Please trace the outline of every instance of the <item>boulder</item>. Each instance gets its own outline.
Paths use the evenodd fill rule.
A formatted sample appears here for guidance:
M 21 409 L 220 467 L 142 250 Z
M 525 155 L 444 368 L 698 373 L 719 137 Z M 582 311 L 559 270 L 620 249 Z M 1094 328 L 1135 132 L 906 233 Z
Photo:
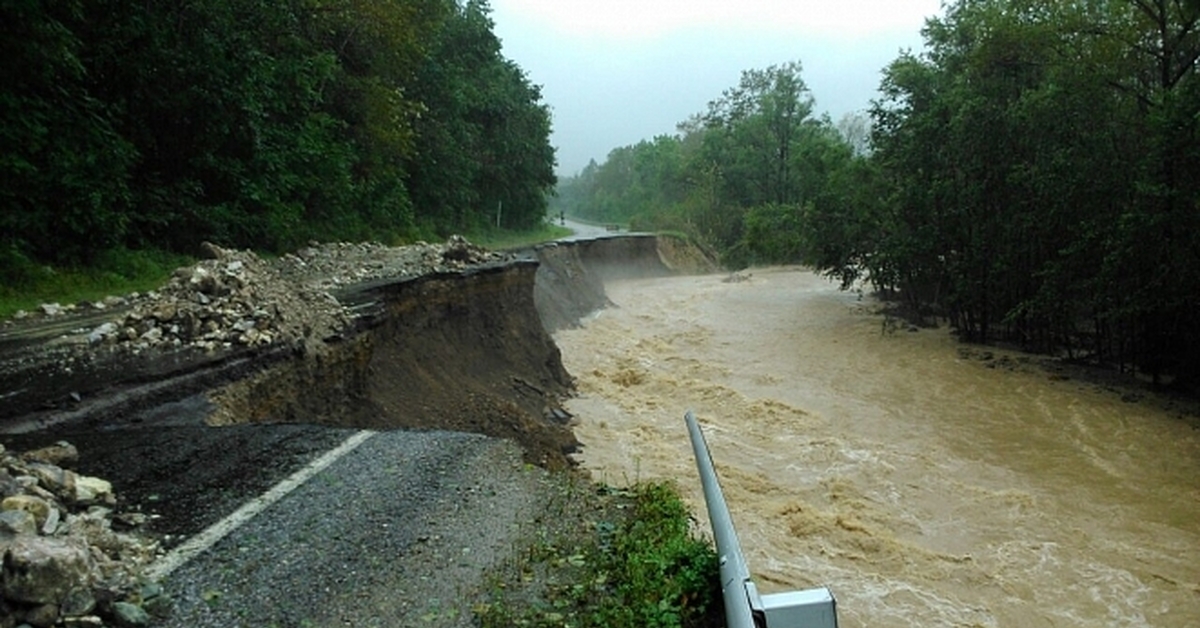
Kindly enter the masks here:
M 40 486 L 56 496 L 69 499 L 75 496 L 75 487 L 77 475 L 73 472 L 52 464 L 32 462 L 28 466 L 29 474 L 37 478 Z
M 61 465 L 78 461 L 79 453 L 76 447 L 67 441 L 59 441 L 53 445 L 25 452 L 19 457 L 23 460 L 54 465 Z
M 118 325 L 112 322 L 107 322 L 92 330 L 88 335 L 87 339 L 90 344 L 97 344 L 107 339 L 111 336 L 115 336 L 120 329 Z
M 17 510 L 26 512 L 33 516 L 37 527 L 44 525 L 49 516 L 51 507 L 50 503 L 39 497 L 32 495 L 21 494 L 7 497 L 0 501 L 0 511 L 4 511 Z
M 113 618 L 117 626 L 124 628 L 137 628 L 148 626 L 151 620 L 150 616 L 140 607 L 134 604 L 126 602 L 117 602 L 113 604 Z
M 105 480 L 96 477 L 77 475 L 75 479 L 75 487 L 74 502 L 82 504 L 89 504 L 104 500 L 107 496 L 111 496 L 113 492 L 111 483 Z
M 51 506 L 46 520 L 42 526 L 41 530 L 42 534 L 49 536 L 54 534 L 57 530 L 61 519 L 61 513 L 59 509 L 53 506 Z
M 3 567 L 0 573 L 0 589 L 7 600 L 29 604 L 60 604 L 70 596 L 77 596 L 90 589 L 93 561 L 87 544 L 79 539 L 24 536 L 15 539 L 4 556 Z
M 25 510 L 0 510 L 0 537 L 8 535 L 36 535 L 38 527 L 36 520 L 33 514 Z
M 61 603 L 60 608 L 61 614 L 65 617 L 77 617 L 90 615 L 95 609 L 97 605 L 97 601 L 91 590 L 85 589 L 75 589 L 68 593 Z
M 6 469 L 0 469 L 0 500 L 11 495 L 19 494 L 23 492 L 23 488 L 12 476 Z
M 28 609 L 24 614 L 24 622 L 33 628 L 51 628 L 58 621 L 59 615 L 59 608 L 57 604 L 41 604 Z

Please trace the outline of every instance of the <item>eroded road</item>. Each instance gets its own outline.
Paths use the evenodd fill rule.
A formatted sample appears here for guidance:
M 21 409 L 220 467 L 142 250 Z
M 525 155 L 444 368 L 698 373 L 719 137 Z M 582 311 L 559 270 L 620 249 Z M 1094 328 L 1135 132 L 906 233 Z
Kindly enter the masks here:
M 885 335 L 869 305 L 800 269 L 765 269 L 736 284 L 715 276 L 622 281 L 607 286 L 617 307 L 555 337 L 583 395 L 568 406 L 581 421 L 576 431 L 585 448 L 579 460 L 598 479 L 612 483 L 664 478 L 676 479 L 700 515 L 703 508 L 681 418 L 688 407 L 699 411 L 752 568 L 766 591 L 829 584 L 837 594 L 843 626 L 1200 626 L 1200 434 L 1176 413 L 1152 402 L 1126 403 L 1117 392 L 1020 366 L 1022 357 L 998 351 L 991 361 L 972 358 L 943 330 Z M 374 435 L 173 573 L 165 581 L 179 602 L 171 626 L 467 626 L 483 566 L 503 558 L 523 523 L 537 519 L 548 492 L 547 475 L 522 463 L 513 444 L 473 435 L 398 431 Z M 153 526 L 172 545 L 201 531 L 359 432 L 294 424 L 204 428 L 195 409 L 183 403 L 111 429 L 0 437 L 5 446 L 20 450 L 65 438 L 79 446 L 81 473 L 109 478 L 125 502 L 162 516 Z

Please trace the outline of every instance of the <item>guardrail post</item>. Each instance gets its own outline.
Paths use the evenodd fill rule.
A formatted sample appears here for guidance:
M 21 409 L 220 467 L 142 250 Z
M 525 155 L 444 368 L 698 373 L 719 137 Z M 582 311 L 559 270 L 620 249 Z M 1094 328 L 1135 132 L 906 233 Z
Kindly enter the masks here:
M 685 416 L 708 511 L 720 564 L 720 577 L 726 614 L 727 628 L 837 628 L 836 602 L 831 592 L 826 587 L 760 596 L 752 580 L 734 528 L 729 510 L 718 481 L 711 455 L 694 414 L 689 410 Z

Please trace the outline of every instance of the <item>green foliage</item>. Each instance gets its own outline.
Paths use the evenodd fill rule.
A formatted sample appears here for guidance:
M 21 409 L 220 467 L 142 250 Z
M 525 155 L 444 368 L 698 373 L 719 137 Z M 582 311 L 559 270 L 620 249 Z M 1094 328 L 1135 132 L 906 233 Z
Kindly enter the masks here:
M 848 164 L 854 151 L 828 119 L 812 116 L 813 100 L 802 78 L 800 62 L 744 72 L 738 85 L 710 103 L 706 111 L 679 125 L 679 135 L 659 137 L 611 151 L 604 164 L 591 163 L 577 176 L 561 181 L 551 210 L 601 222 L 628 222 L 637 229 L 682 231 L 723 252 L 726 264 L 739 266 L 754 263 L 795 262 L 804 258 L 799 217 L 807 208 L 828 202 L 829 179 Z
M 572 231 L 565 227 L 544 222 L 536 228 L 531 230 L 515 230 L 490 228 L 479 232 L 468 234 L 468 239 L 475 244 L 494 250 L 514 249 L 551 241 L 571 235 Z
M 520 68 L 500 55 L 500 43 L 493 32 L 487 2 L 472 0 L 464 5 L 452 4 L 449 18 L 432 44 L 431 53 L 416 73 L 415 90 L 426 95 L 422 114 L 416 122 L 417 148 L 405 166 L 412 175 L 410 190 L 415 206 L 423 210 L 421 218 L 439 231 L 476 231 L 491 223 L 508 228 L 529 229 L 537 226 L 546 212 L 546 194 L 555 183 L 553 150 L 548 143 L 550 120 L 548 107 L 540 103 L 540 89 L 530 83 Z
M 1195 324 L 1195 298 L 1200 286 L 1200 64 L 1200 6 L 1195 2 L 1145 2 L 1041 3 L 1024 0 L 963 0 L 946 3 L 943 15 L 926 22 L 924 53 L 905 52 L 884 69 L 879 98 L 871 107 L 869 132 L 862 116 L 848 116 L 837 127 L 811 115 L 812 102 L 795 63 L 744 72 L 741 82 L 679 127 L 679 134 L 620 148 L 560 184 L 554 209 L 600 221 L 628 220 L 635 228 L 681 230 L 718 249 L 729 266 L 803 260 L 848 288 L 861 280 L 902 297 L 914 314 L 946 317 L 965 340 L 1009 340 L 1033 348 L 1170 378 L 1184 386 L 1200 385 L 1200 326 Z
M 526 554 L 528 561 L 516 566 L 520 584 L 501 579 L 489 600 L 477 610 L 481 625 L 485 628 L 519 626 L 554 628 L 568 625 L 589 628 L 698 628 L 722 625 L 718 558 L 710 545 L 692 536 L 690 516 L 673 485 L 661 483 L 638 484 L 628 491 L 604 489 L 599 497 L 578 495 L 573 498 L 597 502 L 591 509 L 600 519 L 558 535 L 540 536 Z
M 501 204 L 504 228 L 533 229 L 545 213 L 545 192 L 554 184 L 549 112 L 518 66 L 502 57 L 486 2 L 445 0 L 302 0 L 295 2 L 206 0 L 188 3 L 138 3 L 127 0 L 36 2 L 0 1 L 0 48 L 7 61 L 0 70 L 0 172 L 0 246 L 12 248 L 24 259 L 60 265 L 84 264 L 111 247 L 152 247 L 194 252 L 202 241 L 279 252 L 313 239 L 397 239 L 467 230 L 492 223 Z
M 118 248 L 96 253 L 92 262 L 85 266 L 55 268 L 35 263 L 12 246 L 0 250 L 0 318 L 9 316 L 20 310 L 30 310 L 44 302 L 75 303 L 82 301 L 97 301 L 108 295 L 123 295 L 135 291 L 145 291 L 160 287 L 175 269 L 191 262 L 190 258 L 152 249 L 134 251 Z
M 949 3 L 944 17 L 929 21 L 925 33 L 929 49 L 923 56 L 904 55 L 886 69 L 881 100 L 874 107 L 873 159 L 883 179 L 886 202 L 859 206 L 877 235 L 849 248 L 843 260 L 821 260 L 824 269 L 861 262 L 876 286 L 900 290 L 914 307 L 944 313 L 968 340 L 1003 338 L 1046 349 L 1194 381 L 1200 366 L 1193 302 L 1200 276 L 1196 231 L 1200 186 L 1180 173 L 1200 171 L 1195 58 L 1200 55 L 1199 12 L 1178 3 L 1122 2 L 1054 5 L 998 0 Z
M 610 602 L 592 611 L 589 626 L 665 628 L 688 625 L 688 621 L 704 618 L 708 609 L 719 595 L 717 556 L 711 546 L 691 536 L 689 515 L 673 487 L 667 484 L 643 484 L 635 488 L 634 513 L 620 528 L 599 558 L 601 573 L 607 573 L 613 585 L 608 593 Z

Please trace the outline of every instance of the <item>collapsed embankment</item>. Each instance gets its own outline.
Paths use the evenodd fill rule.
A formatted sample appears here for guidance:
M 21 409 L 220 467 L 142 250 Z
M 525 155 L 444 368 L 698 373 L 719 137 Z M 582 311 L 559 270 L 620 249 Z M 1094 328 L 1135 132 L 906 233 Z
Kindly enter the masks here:
M 455 270 L 383 279 L 343 286 L 331 292 L 348 314 L 343 330 L 299 343 L 238 346 L 207 352 L 161 349 L 140 354 L 66 351 L 47 341 L 42 353 L 35 342 L 8 356 L 0 377 L 0 392 L 10 403 L 0 404 L 0 423 L 5 431 L 26 430 L 64 421 L 105 427 L 134 422 L 205 423 L 291 422 L 372 428 L 425 428 L 476 432 L 516 440 L 524 446 L 531 461 L 553 467 L 563 465 L 576 444 L 560 402 L 572 386 L 550 334 L 609 304 L 602 283 L 610 279 L 713 269 L 705 257 L 674 238 L 632 235 L 543 245 L 516 255 L 516 259 L 471 265 Z

